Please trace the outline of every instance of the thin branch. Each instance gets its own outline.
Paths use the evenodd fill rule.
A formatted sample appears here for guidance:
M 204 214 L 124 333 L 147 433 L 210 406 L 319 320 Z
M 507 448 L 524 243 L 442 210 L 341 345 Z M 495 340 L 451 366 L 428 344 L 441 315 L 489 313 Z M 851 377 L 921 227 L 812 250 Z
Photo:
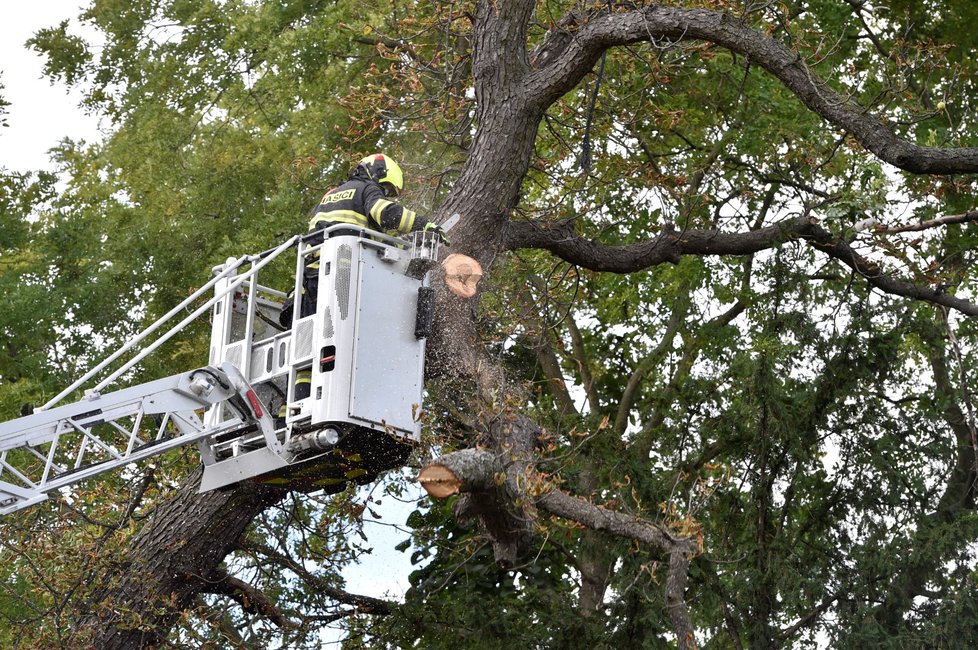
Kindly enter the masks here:
M 568 314 L 564 321 L 570 335 L 572 346 L 572 357 L 580 373 L 583 388 L 592 412 L 597 412 L 600 407 L 600 401 L 595 386 L 594 378 L 590 366 L 590 361 L 582 334 L 572 314 Z
M 241 544 L 241 549 L 254 553 L 260 554 L 295 573 L 314 588 L 317 593 L 324 595 L 340 603 L 353 606 L 363 613 L 378 615 L 389 615 L 397 605 L 393 602 L 350 593 L 332 586 L 322 578 L 309 571 L 298 561 L 261 543 L 251 540 L 247 540 Z
M 268 598 L 263 591 L 250 584 L 232 576 L 222 569 L 215 569 L 212 573 L 202 591 L 213 594 L 226 596 L 237 602 L 244 611 L 265 617 L 281 629 L 294 629 L 298 627 L 296 623 L 288 619 Z
M 536 335 L 528 334 L 533 340 L 533 347 L 538 361 L 547 381 L 547 388 L 557 403 L 561 418 L 579 414 L 567 387 L 565 377 L 551 339 L 543 318 L 538 315 L 540 311 L 536 301 L 529 291 L 524 289 L 518 292 L 519 299 L 528 313 L 532 313 L 531 319 L 535 321 Z M 541 292 L 545 292 L 546 288 L 539 278 L 531 277 L 531 284 Z
M 978 221 L 978 210 L 971 210 L 962 214 L 946 216 L 915 224 L 909 224 L 898 226 L 887 227 L 878 225 L 874 228 L 873 232 L 877 234 L 893 234 L 907 232 L 916 232 L 947 225 L 964 223 Z
M 210 623 L 225 639 L 235 650 L 250 650 L 244 639 L 228 618 L 226 610 L 210 606 L 202 597 L 198 596 L 194 603 L 197 610 L 197 614 L 204 620 Z
M 778 636 L 781 640 L 786 640 L 790 639 L 802 629 L 809 626 L 818 619 L 820 615 L 838 600 L 838 595 L 834 594 L 825 598 L 811 611 L 794 624 L 780 632 Z
M 643 358 L 635 368 L 629 377 L 619 403 L 612 430 L 617 436 L 623 435 L 628 425 L 628 418 L 638 394 L 642 383 L 647 373 L 659 363 L 668 350 L 672 347 L 673 341 L 688 312 L 691 303 L 688 283 L 684 283 L 680 289 L 682 293 L 676 301 L 669 319 L 662 333 L 662 337 L 654 350 Z

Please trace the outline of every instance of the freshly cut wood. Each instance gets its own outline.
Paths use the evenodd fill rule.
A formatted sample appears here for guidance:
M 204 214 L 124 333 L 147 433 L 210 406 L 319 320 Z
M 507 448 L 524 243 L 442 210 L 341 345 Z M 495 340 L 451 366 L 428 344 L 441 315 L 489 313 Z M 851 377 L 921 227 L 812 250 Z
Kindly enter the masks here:
M 478 261 L 471 257 L 461 254 L 453 253 L 445 258 L 441 265 L 446 275 L 446 286 L 456 295 L 463 298 L 469 298 L 475 295 L 478 283 L 483 275 L 483 270 Z
M 437 499 L 442 499 L 458 493 L 463 482 L 447 467 L 440 464 L 433 464 L 425 467 L 420 471 L 418 481 L 431 497 Z
M 432 498 L 444 498 L 463 491 L 469 492 L 473 491 L 477 492 L 498 489 L 493 477 L 501 470 L 493 453 L 480 449 L 467 449 L 443 455 L 434 462 L 424 467 L 419 473 L 418 480 Z

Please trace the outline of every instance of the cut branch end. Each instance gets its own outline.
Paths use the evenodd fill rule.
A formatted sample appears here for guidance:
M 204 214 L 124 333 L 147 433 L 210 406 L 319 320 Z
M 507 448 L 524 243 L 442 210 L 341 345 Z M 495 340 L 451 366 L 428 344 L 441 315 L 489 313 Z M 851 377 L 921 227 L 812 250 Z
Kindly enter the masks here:
M 462 484 L 462 482 L 454 472 L 444 465 L 438 464 L 432 464 L 423 468 L 419 473 L 418 480 L 429 496 L 435 499 L 444 499 L 459 492 Z

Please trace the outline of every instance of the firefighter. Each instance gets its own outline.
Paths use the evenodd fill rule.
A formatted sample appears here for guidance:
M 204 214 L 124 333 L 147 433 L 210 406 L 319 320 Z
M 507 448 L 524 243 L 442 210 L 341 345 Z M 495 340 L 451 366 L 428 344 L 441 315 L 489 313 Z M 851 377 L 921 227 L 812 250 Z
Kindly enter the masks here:
M 310 233 L 341 224 L 346 223 L 390 234 L 405 233 L 422 230 L 435 233 L 446 246 L 449 242 L 441 226 L 391 200 L 396 197 L 403 188 L 403 175 L 398 163 L 381 153 L 362 158 L 347 182 L 327 192 L 313 210 L 309 226 Z M 303 280 L 303 296 L 300 309 L 300 317 L 305 317 L 315 312 L 318 281 L 318 260 L 307 264 Z M 281 311 L 279 320 L 283 327 L 291 328 L 293 303 L 291 297 Z
M 434 233 L 446 245 L 450 244 L 441 226 L 392 200 L 403 190 L 403 173 L 395 161 L 380 152 L 363 158 L 345 183 L 327 192 L 313 210 L 309 226 L 310 232 L 315 232 L 340 224 L 350 224 L 393 235 L 422 230 Z M 302 286 L 303 295 L 300 301 L 300 319 L 316 312 L 319 264 L 318 259 L 306 264 Z M 296 378 L 295 397 L 299 399 L 309 396 L 311 376 L 309 371 L 301 371 Z M 279 320 L 283 327 L 288 328 L 292 325 L 294 302 L 291 296 L 280 313 Z M 284 405 L 280 420 L 284 418 Z M 313 244 L 321 243 L 313 239 Z
M 433 231 L 447 244 L 444 232 L 439 225 L 391 200 L 397 196 L 403 188 L 403 174 L 396 162 L 383 154 L 378 153 L 362 159 L 347 182 L 327 192 L 313 211 L 310 227 L 311 231 L 325 228 L 341 223 L 347 223 L 391 234 L 406 233 L 421 230 Z

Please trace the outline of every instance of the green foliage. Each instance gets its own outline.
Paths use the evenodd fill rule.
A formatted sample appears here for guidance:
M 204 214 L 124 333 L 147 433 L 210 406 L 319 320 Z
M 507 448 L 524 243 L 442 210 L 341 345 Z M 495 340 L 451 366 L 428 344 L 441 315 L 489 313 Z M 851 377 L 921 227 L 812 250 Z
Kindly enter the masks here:
M 9 125 L 6 118 L 7 112 L 7 107 L 10 106 L 10 103 L 4 99 L 2 95 L 0 95 L 0 127 L 8 127 Z M 0 82 L 0 91 L 4 90 L 4 85 Z
M 476 311 L 483 344 L 530 396 L 519 408 L 546 429 L 540 468 L 562 489 L 701 540 L 686 596 L 704 647 L 879 647 L 969 647 L 978 638 L 973 455 L 960 418 L 973 404 L 976 322 L 884 295 L 806 242 L 788 240 L 775 249 L 736 257 L 701 256 L 628 274 L 588 272 L 539 251 L 521 251 L 495 261 Z M 449 191 L 477 127 L 471 93 L 472 4 L 396 2 L 382 7 L 336 1 L 94 0 L 82 15 L 105 39 L 96 49 L 59 26 L 39 32 L 30 45 L 46 56 L 47 74 L 86 91 L 85 107 L 105 117 L 109 133 L 98 145 L 65 142 L 56 152 L 61 186 L 52 175 L 0 175 L 0 333 L 0 415 L 7 418 L 40 401 L 206 281 L 209 269 L 229 256 L 262 250 L 305 228 L 305 215 L 324 188 L 343 179 L 352 161 L 380 146 L 406 164 L 410 204 L 433 209 Z M 546 224 L 569 219 L 579 235 L 608 245 L 645 243 L 665 228 L 749 232 L 801 215 L 811 216 L 896 278 L 974 297 L 976 230 L 971 223 L 902 236 L 854 229 L 867 216 L 889 226 L 973 210 L 974 178 L 902 177 L 826 124 L 753 62 L 708 44 L 680 42 L 635 45 L 609 52 L 593 115 L 588 116 L 595 75 L 554 103 L 541 123 L 516 218 Z M 526 563 L 508 572 L 496 568 L 485 534 L 452 515 L 451 504 L 422 504 L 410 518 L 411 589 L 390 616 L 350 615 L 344 647 L 663 648 L 675 642 L 663 594 L 667 557 L 555 519 L 539 518 L 536 545 Z M 839 2 L 738 3 L 702 1 L 784 41 L 832 86 L 898 119 L 897 131 L 931 145 L 974 144 L 974 2 L 891 2 L 871 15 Z M 0 521 L 0 646 L 61 646 L 75 641 L 69 621 L 86 609 L 86 581 L 112 561 L 195 460 L 188 450 L 163 457 L 144 494 L 135 489 L 142 475 L 123 474 L 85 485 L 59 502 Z M 369 551 L 358 532 L 374 501 L 352 491 L 331 499 L 298 495 L 264 514 L 224 567 L 256 587 L 296 626 L 285 630 L 217 595 L 202 597 L 171 635 L 173 643 L 201 647 L 317 647 L 323 622 L 345 613 L 324 588 L 342 588 L 341 568 Z M 431 381 L 424 454 L 473 445 L 473 423 L 501 405 L 475 413 L 464 389 Z M 140 366 L 135 380 L 182 371 L 207 356 L 205 328 L 192 331 Z M 538 3 L 528 38 L 536 46 L 573 2 Z M 578 163 L 588 118 L 594 165 L 583 171 Z M 599 593 L 584 617 L 585 572 Z
M 86 66 L 91 62 L 92 57 L 87 44 L 83 39 L 68 33 L 69 21 L 64 20 L 56 27 L 39 30 L 35 36 L 28 40 L 27 44 L 37 51 L 49 54 L 44 66 L 44 73 L 51 78 L 61 80 L 68 84 L 76 84 L 84 79 Z

